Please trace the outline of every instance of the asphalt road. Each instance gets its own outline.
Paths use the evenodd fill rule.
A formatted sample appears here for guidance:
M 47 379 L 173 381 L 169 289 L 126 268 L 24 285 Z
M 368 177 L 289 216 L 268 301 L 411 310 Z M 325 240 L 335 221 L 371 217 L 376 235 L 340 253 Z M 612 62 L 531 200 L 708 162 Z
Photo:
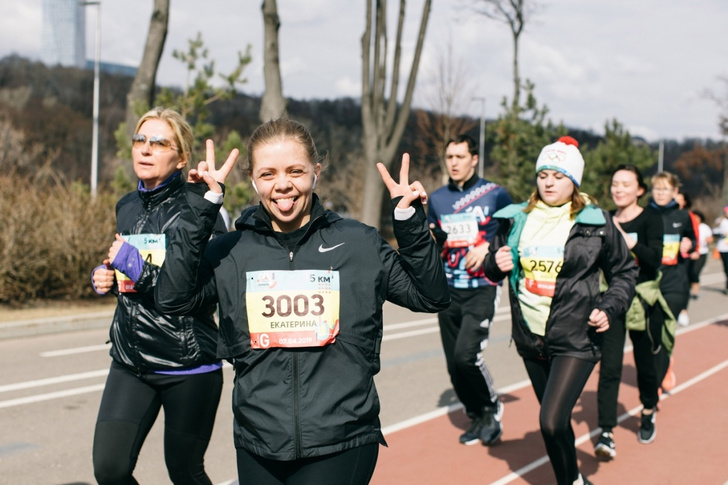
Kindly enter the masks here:
M 75 485 L 95 483 L 91 463 L 91 446 L 96 415 L 109 363 L 106 327 L 75 330 L 71 327 L 64 332 L 26 337 L 0 339 L 0 484 Z M 382 423 L 386 434 L 451 411 L 458 406 L 447 376 L 435 315 L 414 313 L 389 305 L 385 309 L 385 329 L 382 350 L 382 369 L 376 380 L 382 404 Z M 510 343 L 510 320 L 504 291 L 484 357 L 501 391 L 524 387 L 527 378 L 521 361 Z M 232 371 L 225 367 L 225 384 L 212 441 L 206 455 L 206 467 L 213 482 L 218 485 L 235 483 L 236 472 L 232 435 L 232 414 L 230 408 Z M 703 287 L 700 300 L 691 302 L 690 310 L 691 319 L 696 322 L 724 313 L 728 298 L 720 293 L 725 281 L 719 262 L 711 259 L 703 274 Z M 162 443 L 162 419 L 161 415 L 142 449 L 135 476 L 141 484 L 170 484 L 164 465 Z

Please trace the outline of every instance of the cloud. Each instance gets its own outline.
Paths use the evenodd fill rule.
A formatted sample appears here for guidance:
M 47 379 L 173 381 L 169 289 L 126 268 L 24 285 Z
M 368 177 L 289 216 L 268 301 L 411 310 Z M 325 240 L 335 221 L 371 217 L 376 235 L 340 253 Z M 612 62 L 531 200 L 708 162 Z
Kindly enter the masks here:
M 337 78 L 334 84 L 335 88 L 336 95 L 342 97 L 357 97 L 361 95 L 361 91 L 362 87 L 360 81 L 353 81 L 348 75 L 343 77 Z
M 701 97 L 703 90 L 712 87 L 723 96 L 723 84 L 717 84 L 716 78 L 728 72 L 720 61 L 728 56 L 724 25 L 728 19 L 727 0 L 700 0 L 696 2 L 661 2 L 657 0 L 596 0 L 587 3 L 574 0 L 552 0 L 534 16 L 521 38 L 519 63 L 522 77 L 535 82 L 538 104 L 548 106 L 555 120 L 562 120 L 570 126 L 602 128 L 605 120 L 613 118 L 642 133 L 659 132 L 661 136 L 674 137 L 699 133 L 717 138 L 717 106 Z M 328 98 L 360 95 L 361 51 L 360 42 L 364 26 L 365 1 L 357 0 L 277 0 L 281 19 L 280 42 L 285 95 L 295 97 Z M 169 32 L 157 79 L 164 86 L 184 84 L 186 73 L 181 63 L 171 57 L 174 49 L 186 50 L 188 40 L 201 31 L 219 72 L 228 72 L 236 65 L 237 53 L 252 44 L 253 61 L 244 72 L 250 81 L 244 92 L 259 93 L 263 90 L 262 54 L 263 26 L 260 2 L 218 0 L 202 7 L 198 0 L 174 0 L 171 4 Z M 487 97 L 487 117 L 501 114 L 500 99 L 512 95 L 512 41 L 508 26 L 475 14 L 461 2 L 435 2 L 432 8 L 418 81 L 423 87 L 431 82 L 426 71 L 452 38 L 453 56 L 464 60 L 481 96 Z M 102 61 L 135 65 L 141 60 L 153 2 L 104 2 L 102 6 Z M 34 59 L 40 58 L 42 21 L 41 0 L 6 1 L 0 19 L 0 57 L 15 53 Z M 420 19 L 422 0 L 407 2 L 402 82 L 406 82 L 412 48 Z M 87 55 L 93 55 L 93 9 L 88 10 Z M 390 46 L 396 25 L 398 2 L 389 2 Z M 478 103 L 472 103 L 468 110 L 478 114 Z
M 529 43 L 524 53 L 525 62 L 522 77 L 528 78 L 535 82 L 537 87 L 537 99 L 541 98 L 538 93 L 545 89 L 557 97 L 570 100 L 574 102 L 581 101 L 601 95 L 603 91 L 601 84 L 600 68 L 602 64 L 596 56 L 580 48 L 560 49 L 550 45 L 535 43 Z
M 39 0 L 34 1 L 12 2 L 4 2 L 2 15 L 0 18 L 0 56 L 12 53 L 33 58 L 39 58 L 41 47 L 41 32 L 42 14 Z
M 615 68 L 618 73 L 631 76 L 650 75 L 655 74 L 656 70 L 655 65 L 647 59 L 639 58 L 621 53 L 616 56 L 615 63 Z

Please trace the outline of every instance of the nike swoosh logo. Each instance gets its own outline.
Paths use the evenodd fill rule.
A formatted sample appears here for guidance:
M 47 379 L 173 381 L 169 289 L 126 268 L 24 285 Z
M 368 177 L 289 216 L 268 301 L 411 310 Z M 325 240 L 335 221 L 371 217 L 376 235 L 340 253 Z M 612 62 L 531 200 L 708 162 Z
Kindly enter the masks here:
M 335 249 L 345 244 L 344 242 L 341 243 L 331 247 L 325 247 L 321 244 L 318 249 L 318 251 L 322 253 L 330 251 Z
M 682 226 L 682 223 L 673 223 L 673 228 L 678 228 Z

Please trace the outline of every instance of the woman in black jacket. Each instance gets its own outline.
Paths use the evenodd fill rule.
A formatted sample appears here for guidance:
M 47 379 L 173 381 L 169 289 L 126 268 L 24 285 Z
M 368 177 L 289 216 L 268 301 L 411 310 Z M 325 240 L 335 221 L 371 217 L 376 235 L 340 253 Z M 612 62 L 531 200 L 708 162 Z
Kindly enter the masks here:
M 512 323 L 512 337 L 521 356 L 541 407 L 539 419 L 542 434 L 558 485 L 590 484 L 578 469 L 571 413 L 600 355 L 600 333 L 608 330 L 610 322 L 626 311 L 633 295 L 637 269 L 621 235 L 606 212 L 594 205 L 588 195 L 579 193 L 584 164 L 575 139 L 563 137 L 542 150 L 536 163 L 537 187 L 528 202 L 509 206 L 495 213 L 494 217 L 503 220 L 485 262 L 486 276 L 495 282 L 509 276 Z M 601 296 L 599 291 L 600 273 L 604 274 L 610 288 Z
M 661 306 L 656 301 L 651 305 L 646 302 L 659 293 L 658 272 L 661 263 L 664 231 L 661 215 L 651 207 L 644 209 L 637 202 L 647 189 L 641 173 L 634 165 L 620 165 L 612 174 L 610 193 L 616 206 L 612 217 L 639 267 L 637 294 L 632 304 L 645 308 L 641 322 L 645 326 L 640 330 L 632 327 L 628 332 L 632 343 L 640 400 L 643 405 L 638 440 L 643 443 L 653 442 L 655 435 L 654 413 L 657 407 L 660 382 L 657 373 L 657 353 L 661 350 L 665 318 Z M 617 424 L 617 413 L 618 395 L 622 372 L 625 340 L 627 330 L 626 315 L 621 315 L 611 322 L 609 329 L 604 335 L 600 365 L 598 391 L 598 423 L 601 428 L 601 434 L 595 446 L 595 455 L 604 458 L 615 458 L 617 453 L 612 430 Z M 630 323 L 636 319 L 630 310 Z
M 208 242 L 209 231 L 222 201 L 221 185 L 236 160 L 233 153 L 219 170 L 215 170 L 213 142 L 208 141 L 208 159 L 190 172 L 189 209 L 181 213 L 180 230 L 171 243 L 156 293 L 156 302 L 161 311 L 185 314 L 218 302 L 220 311 L 220 356 L 232 361 L 235 369 L 233 400 L 235 442 L 240 484 L 368 484 L 377 460 L 379 445 L 385 444 L 379 420 L 379 401 L 373 377 L 379 371 L 383 304 L 385 299 L 417 311 L 438 312 L 449 304 L 449 290 L 422 204 L 427 198 L 420 182 L 407 183 L 409 159 L 404 155 L 398 184 L 380 163 L 379 170 L 395 204 L 393 228 L 400 248 L 396 252 L 374 229 L 324 209 L 313 192 L 322 168 L 310 132 L 300 123 L 282 118 L 263 124 L 254 131 L 248 145 L 248 172 L 261 204 L 243 212 L 236 224 L 236 231 Z
M 117 305 L 110 331 L 112 362 L 98 414 L 93 447 L 94 474 L 99 484 L 136 484 L 133 473 L 141 447 L 162 406 L 165 414 L 165 460 L 170 478 L 174 484 L 212 484 L 204 469 L 203 459 L 212 431 L 222 388 L 221 361 L 215 355 L 218 333 L 214 317 L 215 305 L 208 305 L 187 316 L 171 316 L 157 310 L 154 305 L 154 290 L 169 238 L 176 229 L 180 213 L 186 205 L 186 186 L 182 171 L 190 159 L 193 137 L 190 126 L 176 111 L 156 107 L 141 117 L 132 138 L 132 155 L 134 170 L 139 179 L 138 189 L 122 197 L 116 206 L 117 226 L 116 241 L 111 245 L 108 258 L 92 272 L 92 281 L 98 294 L 113 293 L 117 294 Z M 224 233 L 224 223 L 221 218 L 216 225 L 215 234 Z

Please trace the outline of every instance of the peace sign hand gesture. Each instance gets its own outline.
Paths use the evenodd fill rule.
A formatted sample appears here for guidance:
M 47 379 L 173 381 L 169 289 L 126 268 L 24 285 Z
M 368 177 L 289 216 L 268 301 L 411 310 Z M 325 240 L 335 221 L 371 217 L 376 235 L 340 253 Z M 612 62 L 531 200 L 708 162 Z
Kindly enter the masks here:
M 225 162 L 220 169 L 215 169 L 215 156 L 214 143 L 210 138 L 206 142 L 206 161 L 200 161 L 197 168 L 193 168 L 189 171 L 187 181 L 191 183 L 206 183 L 210 191 L 217 193 L 222 193 L 222 189 L 219 184 L 224 182 L 235 164 L 239 154 L 239 149 L 233 149 Z
M 397 206 L 400 209 L 405 209 L 411 206 L 412 202 L 419 198 L 422 204 L 427 204 L 427 195 L 425 189 L 419 181 L 415 181 L 409 184 L 409 154 L 404 153 L 402 159 L 399 182 L 395 182 L 389 173 L 386 167 L 381 163 L 377 163 L 377 168 L 386 186 L 390 193 L 390 198 L 402 197 Z

